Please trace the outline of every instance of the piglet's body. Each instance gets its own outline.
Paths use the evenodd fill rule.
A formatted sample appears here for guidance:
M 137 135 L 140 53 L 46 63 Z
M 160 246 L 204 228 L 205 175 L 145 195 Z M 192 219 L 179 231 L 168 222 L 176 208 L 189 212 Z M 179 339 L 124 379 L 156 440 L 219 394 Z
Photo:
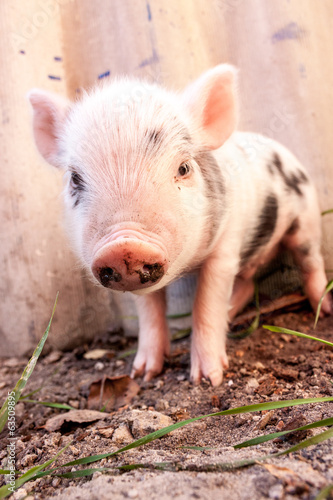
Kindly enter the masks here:
M 169 92 L 155 85 L 130 79 L 117 80 L 108 85 L 97 87 L 75 104 L 38 90 L 31 91 L 30 98 L 34 111 L 34 133 L 37 146 L 46 161 L 65 170 L 65 205 L 72 241 L 83 264 L 101 285 L 117 291 L 130 291 L 136 293 L 140 328 L 138 352 L 133 365 L 133 376 L 145 374 L 147 380 L 162 370 L 164 357 L 169 354 L 169 335 L 165 315 L 165 287 L 186 272 L 199 272 L 198 287 L 193 310 L 193 333 L 191 355 L 191 379 L 198 384 L 203 376 L 210 379 L 213 385 L 219 385 L 228 362 L 225 347 L 225 337 L 229 320 L 244 307 L 253 294 L 253 277 L 258 268 L 268 262 L 282 244 L 291 250 L 303 273 L 305 290 L 313 308 L 317 306 L 326 284 L 323 260 L 320 251 L 320 214 L 315 190 L 305 170 L 290 152 L 274 141 L 255 134 L 236 132 L 236 112 L 234 82 L 235 69 L 228 65 L 220 65 L 204 74 L 181 94 Z M 324 312 L 331 313 L 331 300 L 326 296 L 322 304 Z

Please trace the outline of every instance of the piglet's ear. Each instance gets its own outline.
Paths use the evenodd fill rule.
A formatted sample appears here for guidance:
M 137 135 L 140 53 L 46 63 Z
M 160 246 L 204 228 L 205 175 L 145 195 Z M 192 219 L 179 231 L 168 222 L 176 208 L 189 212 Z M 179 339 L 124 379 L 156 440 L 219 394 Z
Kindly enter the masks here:
M 61 134 L 66 116 L 68 112 L 70 104 L 66 99 L 51 93 L 37 89 L 32 89 L 27 96 L 33 108 L 33 131 L 36 144 L 39 151 L 46 161 L 55 166 L 59 166 L 59 154 L 58 139 Z
M 183 101 L 188 112 L 189 112 L 195 140 L 205 148 L 211 150 L 219 148 L 228 138 L 236 128 L 237 118 L 236 93 L 236 85 L 235 81 L 237 70 L 232 66 L 227 64 L 223 64 L 210 69 L 186 88 L 183 94 Z

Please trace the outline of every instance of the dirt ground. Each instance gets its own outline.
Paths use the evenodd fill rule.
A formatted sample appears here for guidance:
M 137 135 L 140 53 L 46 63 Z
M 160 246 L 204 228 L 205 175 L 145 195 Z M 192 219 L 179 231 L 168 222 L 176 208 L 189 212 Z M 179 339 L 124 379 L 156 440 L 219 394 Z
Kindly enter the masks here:
M 69 441 L 74 440 L 58 462 L 63 463 L 85 456 L 114 451 L 151 431 L 182 419 L 253 403 L 311 397 L 333 396 L 333 349 L 320 343 L 282 334 L 272 333 L 260 328 L 250 336 L 242 339 L 229 338 L 228 343 L 230 365 L 221 387 L 213 388 L 205 381 L 195 388 L 189 381 L 189 337 L 173 342 L 173 353 L 162 374 L 149 383 L 138 379 L 140 390 L 129 403 L 110 413 L 104 412 L 104 418 L 93 422 L 66 423 L 55 431 L 47 430 L 50 418 L 66 411 L 31 403 L 18 403 L 16 407 L 16 469 L 24 471 L 51 458 Z M 324 430 L 317 429 L 250 448 L 235 450 L 232 445 L 252 437 L 284 429 L 288 425 L 292 428 L 333 416 L 333 403 L 322 403 L 252 414 L 212 417 L 190 424 L 154 442 L 87 466 L 73 466 L 72 470 L 88 467 L 104 467 L 136 463 L 171 462 L 192 466 L 192 471 L 163 471 L 148 469 L 107 473 L 95 472 L 91 478 L 71 478 L 45 477 L 26 484 L 13 494 L 13 498 L 44 499 L 48 498 L 71 499 L 185 499 L 314 499 L 319 490 L 333 481 L 333 440 L 260 464 L 235 470 L 208 472 L 206 465 L 260 456 L 285 449 L 299 441 Z M 90 345 L 85 345 L 67 353 L 53 352 L 40 359 L 23 394 L 44 386 L 30 398 L 68 404 L 77 409 L 87 409 L 90 384 L 105 375 L 112 377 L 129 373 L 134 354 L 119 359 L 119 354 L 134 348 L 136 340 L 124 338 L 119 332 L 107 334 Z M 321 319 L 314 333 L 312 329 L 314 314 L 304 307 L 297 311 L 267 316 L 264 322 L 297 330 L 333 341 L 333 317 Z M 7 359 L 0 362 L 0 396 L 2 402 L 18 379 L 28 359 Z M 0 439 L 1 468 L 6 468 L 7 460 L 8 431 L 4 430 Z M 107 349 L 108 353 L 99 359 L 86 359 L 83 354 L 97 348 Z M 203 450 L 190 449 L 183 446 L 209 447 Z

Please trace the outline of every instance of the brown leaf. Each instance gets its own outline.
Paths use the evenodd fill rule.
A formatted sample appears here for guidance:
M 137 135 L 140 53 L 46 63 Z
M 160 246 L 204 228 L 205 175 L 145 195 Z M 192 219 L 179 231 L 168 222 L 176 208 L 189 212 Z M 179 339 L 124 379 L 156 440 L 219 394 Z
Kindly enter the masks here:
M 94 349 L 89 351 L 88 351 L 82 356 L 86 359 L 89 359 L 94 360 L 103 358 L 105 356 L 109 358 L 115 357 L 114 356 L 114 352 L 107 349 Z
M 129 403 L 139 391 L 140 387 L 137 382 L 132 379 L 128 376 L 109 377 L 105 375 L 102 378 L 91 384 L 88 399 L 88 409 L 100 409 L 105 408 L 107 412 L 117 409 Z
M 75 424 L 88 423 L 107 418 L 109 415 L 103 412 L 88 410 L 71 410 L 67 412 L 50 418 L 49 418 L 44 426 L 44 428 L 50 432 L 60 430 L 62 426 L 66 423 L 71 424 Z

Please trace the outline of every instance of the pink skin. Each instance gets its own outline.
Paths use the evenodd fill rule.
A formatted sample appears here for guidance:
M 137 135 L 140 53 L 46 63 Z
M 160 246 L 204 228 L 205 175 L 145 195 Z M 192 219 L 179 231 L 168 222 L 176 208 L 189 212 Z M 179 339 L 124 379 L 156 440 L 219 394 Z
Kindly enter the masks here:
M 206 241 L 211 229 L 208 214 L 201 207 L 200 200 L 206 203 L 204 190 L 216 181 L 209 171 L 201 173 L 183 180 L 177 173 L 178 165 L 188 160 L 181 155 L 184 129 L 189 131 L 191 145 L 195 144 L 195 152 L 219 149 L 235 130 L 237 118 L 234 78 L 236 69 L 228 65 L 221 65 L 208 71 L 188 87 L 181 96 L 165 97 L 165 92 L 153 86 L 149 88 L 149 96 L 136 116 L 136 99 L 128 102 L 134 119 L 117 115 L 118 123 L 114 123 L 115 116 L 107 114 L 123 95 L 125 86 L 130 96 L 140 82 L 129 88 L 126 80 L 114 83 L 109 87 L 113 101 L 105 100 L 105 90 L 98 88 L 77 106 L 43 91 L 32 91 L 29 97 L 34 110 L 33 127 L 36 145 L 46 161 L 65 170 L 76 167 L 85 179 L 86 185 L 81 187 L 83 194 L 87 186 L 89 203 L 73 207 L 73 196 L 67 183 L 65 199 L 73 236 L 83 263 L 103 285 L 116 290 L 135 292 L 140 326 L 138 351 L 133 364 L 132 377 L 144 375 L 147 381 L 162 371 L 164 359 L 170 352 L 169 334 L 166 319 L 165 286 L 185 270 L 200 267 L 198 286 L 193 312 L 193 331 L 191 351 L 191 380 L 197 384 L 205 376 L 215 387 L 222 383 L 223 372 L 228 366 L 225 344 L 228 323 L 246 304 L 252 295 L 254 267 L 249 274 L 239 274 L 241 242 L 246 228 L 241 221 L 251 216 L 250 208 L 241 214 L 243 204 L 234 203 L 214 240 L 208 249 Z M 286 221 L 279 238 L 292 251 L 302 270 L 306 292 L 313 308 L 317 306 L 326 284 L 323 260 L 320 251 L 319 213 L 316 200 L 310 200 L 308 210 L 298 209 L 299 229 L 292 234 L 286 232 L 292 221 Z M 166 121 L 156 121 L 156 111 L 171 108 L 185 126 L 179 131 L 177 148 L 157 147 L 165 132 L 175 132 L 174 116 L 166 111 Z M 322 310 L 326 313 L 332 312 L 332 304 L 328 295 L 323 301 Z M 146 130 L 150 141 L 137 144 L 140 130 Z M 244 185 L 252 187 L 251 172 Z M 263 173 L 269 176 L 265 160 Z M 155 108 L 150 105 L 154 99 L 159 103 Z M 246 180 L 245 168 L 241 176 Z M 252 210 L 253 221 L 257 217 Z M 66 121 L 72 107 L 70 119 Z
M 95 254 L 92 266 L 92 271 L 97 280 L 102 282 L 103 285 L 111 289 L 121 291 L 134 291 L 148 287 L 160 280 L 167 270 L 167 258 L 160 248 L 150 243 L 131 237 L 122 236 L 105 245 Z M 103 270 L 112 270 L 112 276 L 110 280 L 104 278 L 105 282 L 103 284 Z M 107 271 L 104 271 L 107 278 Z
M 164 357 L 168 357 L 170 353 L 170 347 L 169 332 L 165 314 L 166 312 L 166 307 L 165 288 L 146 295 L 136 296 L 136 302 L 139 315 L 139 322 L 140 332 L 144 332 L 144 336 L 140 334 L 139 339 L 138 351 L 135 358 L 131 374 L 132 378 L 144 375 L 147 382 L 162 371 L 164 362 Z

